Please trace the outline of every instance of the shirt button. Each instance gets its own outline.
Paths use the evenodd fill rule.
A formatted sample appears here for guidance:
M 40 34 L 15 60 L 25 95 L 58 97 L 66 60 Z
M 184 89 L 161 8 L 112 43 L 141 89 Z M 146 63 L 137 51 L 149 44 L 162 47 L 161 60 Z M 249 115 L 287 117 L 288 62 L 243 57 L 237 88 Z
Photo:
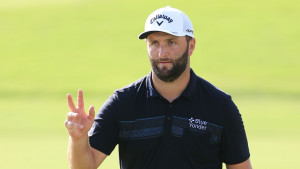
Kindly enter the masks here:
M 169 104 L 169 108 L 172 108 L 174 106 L 171 104 Z

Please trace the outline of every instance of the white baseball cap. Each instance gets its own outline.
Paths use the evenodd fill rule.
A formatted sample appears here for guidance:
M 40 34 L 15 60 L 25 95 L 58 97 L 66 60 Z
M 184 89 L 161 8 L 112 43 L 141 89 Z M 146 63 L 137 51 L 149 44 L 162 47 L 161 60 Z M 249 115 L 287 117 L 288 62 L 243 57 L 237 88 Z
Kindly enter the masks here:
M 147 19 L 145 24 L 145 28 L 144 32 L 139 35 L 139 39 L 143 39 L 147 38 L 147 36 L 153 32 L 160 31 L 158 32 L 163 32 L 176 36 L 183 36 L 187 35 L 193 38 L 194 38 L 193 29 L 192 23 L 191 22 L 187 15 L 181 11 L 177 9 L 167 6 L 168 7 L 161 8 L 155 11 L 149 15 Z

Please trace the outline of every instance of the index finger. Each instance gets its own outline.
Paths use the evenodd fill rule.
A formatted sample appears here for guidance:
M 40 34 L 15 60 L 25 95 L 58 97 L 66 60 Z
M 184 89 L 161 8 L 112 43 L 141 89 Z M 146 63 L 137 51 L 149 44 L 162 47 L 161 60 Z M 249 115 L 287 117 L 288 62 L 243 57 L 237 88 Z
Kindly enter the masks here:
M 73 101 L 71 94 L 67 94 L 67 96 L 68 106 L 71 112 L 75 112 L 76 108 Z

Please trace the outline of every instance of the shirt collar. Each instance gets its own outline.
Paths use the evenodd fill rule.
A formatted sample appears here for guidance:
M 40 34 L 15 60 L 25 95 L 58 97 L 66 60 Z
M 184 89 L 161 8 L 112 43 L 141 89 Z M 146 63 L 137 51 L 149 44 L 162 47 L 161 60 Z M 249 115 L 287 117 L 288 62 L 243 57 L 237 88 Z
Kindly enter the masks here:
M 146 79 L 147 78 L 146 82 L 147 90 L 147 97 L 149 98 L 153 97 L 154 98 L 160 96 L 158 92 L 155 90 L 152 80 L 152 71 L 149 71 L 151 72 L 147 75 Z
M 192 97 L 196 89 L 196 82 L 197 76 L 191 68 L 190 70 L 190 80 L 186 88 L 179 97 L 185 97 L 189 99 L 192 99 Z M 146 82 L 147 90 L 147 97 L 149 98 L 153 97 L 151 98 L 159 97 L 160 95 L 155 89 L 152 80 L 152 71 L 150 71 L 146 78 L 147 78 Z
M 180 97 L 182 96 L 188 98 L 188 99 L 192 99 L 193 94 L 196 92 L 196 86 L 197 76 L 191 68 L 190 71 L 190 80 L 187 86 L 183 92 L 182 93 Z

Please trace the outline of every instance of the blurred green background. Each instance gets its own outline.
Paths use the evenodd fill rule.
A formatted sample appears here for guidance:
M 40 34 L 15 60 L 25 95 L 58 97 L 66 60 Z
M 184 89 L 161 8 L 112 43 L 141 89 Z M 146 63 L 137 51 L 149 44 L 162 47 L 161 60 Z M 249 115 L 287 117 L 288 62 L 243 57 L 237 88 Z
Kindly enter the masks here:
M 64 123 L 68 111 L 65 94 L 70 93 L 75 97 L 79 88 L 84 90 L 86 108 L 92 104 L 98 109 L 114 90 L 124 86 L 149 73 L 150 69 L 144 41 L 137 39 L 138 34 L 142 32 L 146 18 L 155 9 L 169 5 L 185 12 L 193 22 L 197 43 L 191 62 L 192 67 L 197 74 L 223 90 L 231 94 L 243 117 L 248 137 L 253 168 L 258 169 L 298 169 L 300 165 L 299 157 L 300 147 L 300 35 L 300 0 L 254 0 L 250 1 L 220 0 L 161 1 L 157 0 L 148 1 L 144 0 L 36 0 L 0 0 L 0 159 L 1 169 L 39 169 L 68 168 L 66 153 L 68 142 L 68 136 Z M 116 150 L 106 160 L 100 168 L 117 169 L 119 164 Z

